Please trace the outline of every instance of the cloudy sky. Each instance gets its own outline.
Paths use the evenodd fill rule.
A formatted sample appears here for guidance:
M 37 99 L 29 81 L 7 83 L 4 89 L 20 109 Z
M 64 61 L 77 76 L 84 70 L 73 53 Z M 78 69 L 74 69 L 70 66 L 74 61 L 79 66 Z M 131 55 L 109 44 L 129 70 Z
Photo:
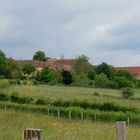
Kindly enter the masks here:
M 47 56 L 58 57 L 63 53 L 66 58 L 72 58 L 84 54 L 88 56 L 93 64 L 98 64 L 102 62 L 106 62 L 111 64 L 115 66 L 140 66 L 140 0 L 21 0 L 0 0 L 0 49 L 4 51 L 8 57 L 13 57 L 17 59 L 31 59 L 34 52 L 40 50 L 44 51 Z

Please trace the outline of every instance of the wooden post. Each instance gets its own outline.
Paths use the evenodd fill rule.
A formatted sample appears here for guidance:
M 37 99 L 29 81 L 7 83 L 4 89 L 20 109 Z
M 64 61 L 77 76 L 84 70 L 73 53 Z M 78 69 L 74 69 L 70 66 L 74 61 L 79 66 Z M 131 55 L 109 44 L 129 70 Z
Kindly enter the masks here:
M 23 136 L 22 140 L 41 140 L 41 131 L 43 130 L 40 129 L 28 128 L 23 131 Z
M 81 112 L 81 118 L 83 121 L 83 112 Z
M 60 116 L 60 111 L 58 109 L 58 119 Z
M 47 109 L 48 112 L 48 116 L 50 114 L 49 107 L 48 110 Z
M 127 124 L 129 127 L 130 123 L 130 118 L 128 116 L 127 120 Z
M 69 118 L 71 121 L 71 110 L 69 113 Z
M 117 131 L 117 140 L 126 140 L 126 133 L 125 122 L 121 121 L 123 122 L 118 122 L 116 123 Z
M 5 111 L 7 108 L 5 103 L 5 105 Z
M 96 122 L 97 118 L 96 113 L 95 112 L 94 119 Z

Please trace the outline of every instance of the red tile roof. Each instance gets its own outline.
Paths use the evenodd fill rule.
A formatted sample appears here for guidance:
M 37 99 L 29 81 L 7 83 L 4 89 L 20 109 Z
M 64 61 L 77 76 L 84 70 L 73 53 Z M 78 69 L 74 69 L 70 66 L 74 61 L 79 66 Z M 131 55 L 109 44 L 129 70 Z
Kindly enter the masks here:
M 131 72 L 135 77 L 140 77 L 140 67 L 115 67 L 115 70 L 127 70 Z

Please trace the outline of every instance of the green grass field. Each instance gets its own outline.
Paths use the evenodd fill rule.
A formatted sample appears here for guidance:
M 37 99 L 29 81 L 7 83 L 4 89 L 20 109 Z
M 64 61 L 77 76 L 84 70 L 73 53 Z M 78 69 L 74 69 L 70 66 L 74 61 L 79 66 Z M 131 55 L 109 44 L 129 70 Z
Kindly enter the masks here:
M 115 124 L 110 123 L 106 123 L 87 121 L 74 120 L 60 119 L 43 115 L 39 114 L 15 111 L 10 111 L 0 110 L 0 140 L 9 140 L 7 139 L 14 140 L 20 140 L 22 137 L 22 131 L 26 128 L 40 128 L 43 130 L 42 133 L 42 140 L 116 140 L 116 128 Z M 126 130 L 127 136 L 127 140 L 139 140 L 140 136 L 140 127 L 136 126 L 128 126 Z
M 35 86 L 11 86 L 3 90 L 3 92 L 10 94 L 13 92 L 17 92 L 22 96 L 29 96 L 35 98 L 46 98 L 57 99 L 61 98 L 65 100 L 70 99 L 75 99 L 93 101 L 97 101 L 101 102 L 108 101 L 116 103 L 122 105 L 130 106 L 135 106 L 136 108 L 140 108 L 140 100 L 136 100 L 139 99 L 140 99 L 140 89 L 136 89 L 136 93 L 135 94 L 134 99 L 126 99 L 122 98 L 121 92 L 120 90 L 102 89 L 94 88 L 76 87 L 57 86 L 39 85 Z M 94 93 L 97 92 L 101 95 L 99 96 L 95 96 Z

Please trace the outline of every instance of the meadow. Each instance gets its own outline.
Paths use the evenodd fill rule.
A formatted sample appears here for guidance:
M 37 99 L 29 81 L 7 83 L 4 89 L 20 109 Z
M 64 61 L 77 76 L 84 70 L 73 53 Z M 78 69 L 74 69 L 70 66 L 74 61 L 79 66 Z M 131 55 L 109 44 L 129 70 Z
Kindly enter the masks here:
M 115 123 L 111 123 L 95 122 L 84 120 L 83 121 L 77 120 L 72 120 L 57 118 L 44 115 L 35 113 L 24 112 L 16 111 L 12 111 L 8 110 L 8 111 L 4 110 L 0 110 L 0 137 L 1 135 L 0 140 L 8 140 L 9 138 L 12 140 L 20 140 L 22 137 L 22 131 L 26 128 L 38 128 L 42 129 L 42 140 L 93 140 L 116 140 L 116 125 Z M 138 126 L 133 125 L 126 128 L 127 140 L 139 140 L 140 134 L 140 127 Z
M 122 98 L 121 92 L 120 90 L 104 89 L 93 88 L 81 87 L 76 87 L 58 86 L 40 85 L 32 86 L 31 84 L 30 86 L 24 85 L 20 86 L 16 85 L 15 86 L 11 86 L 4 89 L 1 91 L 10 95 L 14 92 L 20 93 L 18 94 L 22 96 L 27 96 L 35 98 L 41 98 L 46 99 L 44 98 L 49 98 L 53 100 L 60 99 L 66 100 L 73 99 L 83 100 L 101 102 L 112 102 L 125 106 L 132 106 L 138 108 L 140 108 L 140 89 L 137 89 L 135 90 L 136 92 L 133 98 L 131 99 L 126 99 Z M 94 93 L 98 93 L 99 94 L 98 96 Z

